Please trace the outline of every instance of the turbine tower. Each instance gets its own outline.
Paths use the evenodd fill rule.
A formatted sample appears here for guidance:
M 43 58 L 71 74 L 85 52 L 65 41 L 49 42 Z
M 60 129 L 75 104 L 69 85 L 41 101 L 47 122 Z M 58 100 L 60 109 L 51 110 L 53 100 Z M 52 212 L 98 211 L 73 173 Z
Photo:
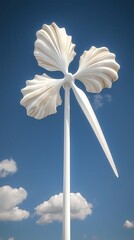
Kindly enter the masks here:
M 62 102 L 60 95 L 60 88 L 63 87 L 65 91 L 64 110 L 64 159 L 63 182 L 63 235 L 62 240 L 71 240 L 70 232 L 70 89 L 72 89 L 77 100 L 81 108 L 92 128 L 114 172 L 118 178 L 118 173 L 108 146 L 98 121 L 90 103 L 84 92 L 76 86 L 75 81 L 78 80 L 82 82 L 85 86 L 87 91 L 93 93 L 99 93 L 104 88 L 111 88 L 113 82 L 118 79 L 118 71 L 120 67 L 118 63 L 115 60 L 115 55 L 109 51 L 106 47 L 97 48 L 93 46 L 87 51 L 84 51 L 80 58 L 79 67 L 76 73 L 72 74 L 68 72 L 68 68 L 76 53 L 74 51 L 75 44 L 72 43 L 72 37 L 67 35 L 65 28 L 59 28 L 54 22 L 50 25 L 44 24 L 41 30 L 37 31 L 37 39 L 35 42 L 35 47 L 34 54 L 40 66 L 49 71 L 61 71 L 65 76 L 61 79 L 55 79 L 50 77 L 46 74 L 40 75 L 35 75 L 35 79 L 26 81 L 26 87 L 22 89 L 23 98 L 20 103 L 27 109 L 27 115 L 37 119 L 41 119 L 57 112 L 57 108 Z

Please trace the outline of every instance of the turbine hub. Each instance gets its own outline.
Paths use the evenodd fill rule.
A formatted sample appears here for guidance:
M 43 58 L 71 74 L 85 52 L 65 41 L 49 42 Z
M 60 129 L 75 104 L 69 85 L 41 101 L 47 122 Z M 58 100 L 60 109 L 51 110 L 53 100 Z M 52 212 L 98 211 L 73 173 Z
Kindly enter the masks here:
M 74 77 L 71 73 L 67 73 L 64 78 L 64 85 L 62 86 L 67 87 L 71 88 L 71 83 L 74 82 Z

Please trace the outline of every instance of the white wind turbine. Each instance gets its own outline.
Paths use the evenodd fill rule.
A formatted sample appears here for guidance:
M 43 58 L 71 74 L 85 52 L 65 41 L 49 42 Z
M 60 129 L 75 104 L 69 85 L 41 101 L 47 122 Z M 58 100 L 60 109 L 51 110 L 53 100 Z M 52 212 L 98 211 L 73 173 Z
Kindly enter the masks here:
M 59 28 L 54 22 L 50 25 L 43 25 L 42 29 L 37 32 L 37 39 L 35 43 L 35 47 L 34 54 L 40 66 L 50 71 L 60 71 L 64 74 L 64 78 L 60 79 L 54 79 L 45 74 L 41 75 L 36 75 L 34 79 L 26 81 L 26 87 L 22 89 L 23 97 L 20 104 L 27 108 L 27 115 L 31 116 L 37 119 L 41 119 L 57 112 L 56 108 L 62 103 L 60 95 L 60 88 L 63 87 L 65 91 L 64 116 L 64 162 L 63 185 L 63 240 L 70 240 L 70 90 L 71 87 L 80 106 L 91 126 L 115 174 L 118 178 L 118 173 L 108 146 L 98 121 L 90 103 L 84 92 L 75 85 L 75 80 L 80 80 L 85 85 L 87 92 L 98 93 L 104 88 L 110 88 L 113 82 L 118 79 L 119 64 L 115 60 L 115 55 L 112 53 L 105 47 L 98 48 L 92 47 L 87 51 L 85 51 L 80 58 L 79 67 L 76 73 L 72 74 L 68 72 L 68 68 L 75 55 L 74 48 L 75 46 L 72 42 L 71 36 L 68 36 L 64 28 Z

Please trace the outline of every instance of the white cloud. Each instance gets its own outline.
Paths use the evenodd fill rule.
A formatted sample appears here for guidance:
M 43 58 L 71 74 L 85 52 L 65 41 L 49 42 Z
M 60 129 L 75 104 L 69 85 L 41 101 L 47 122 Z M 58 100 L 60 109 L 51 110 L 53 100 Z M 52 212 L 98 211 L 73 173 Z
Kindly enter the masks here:
M 35 209 L 35 214 L 41 217 L 39 219 L 37 222 L 38 224 L 42 224 L 51 223 L 54 221 L 62 221 L 63 202 L 63 193 L 58 194 L 60 195 L 55 195 L 51 197 L 48 201 L 44 201 L 42 204 L 38 205 Z M 71 193 L 70 195 L 71 213 L 71 219 L 77 219 L 84 220 L 87 216 L 92 214 L 92 210 L 93 206 L 92 204 L 87 202 L 85 198 L 84 199 L 80 193 Z
M 9 240 L 15 240 L 15 238 L 14 237 L 10 237 L 10 238 L 7 239 Z M 0 239 L 0 240 L 4 240 L 1 236 Z
M 12 159 L 10 160 L 6 159 L 0 162 L 0 175 L 1 179 L 3 177 L 5 177 L 10 174 L 14 174 L 17 170 L 16 162 Z
M 129 228 L 134 228 L 134 221 L 132 221 L 126 220 L 123 226 L 126 228 L 131 229 Z
M 111 102 L 112 100 L 112 98 L 110 94 L 104 94 L 106 95 L 99 94 L 95 94 L 93 98 L 93 104 L 95 108 L 96 109 L 101 108 L 104 104 L 106 102 Z
M 10 187 L 11 186 L 2 186 L 4 187 L 0 187 L 0 221 L 8 221 L 6 220 L 15 221 L 20 221 L 20 220 L 28 218 L 29 214 L 29 212 L 21 209 L 19 209 L 18 205 L 24 201 L 22 200 L 25 200 L 27 196 L 27 194 L 26 190 L 20 187 L 19 189 Z

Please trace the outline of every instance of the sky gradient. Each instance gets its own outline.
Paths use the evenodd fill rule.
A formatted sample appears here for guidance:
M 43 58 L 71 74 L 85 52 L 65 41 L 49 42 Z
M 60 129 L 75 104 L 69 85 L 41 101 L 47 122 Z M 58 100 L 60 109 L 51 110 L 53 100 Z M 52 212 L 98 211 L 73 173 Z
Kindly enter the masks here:
M 72 228 L 71 232 L 72 240 L 134 240 L 134 193 L 133 189 L 134 177 L 134 142 L 133 138 L 134 132 L 134 113 L 133 109 L 134 97 L 134 74 L 133 70 L 134 36 L 133 30 L 134 21 L 133 12 L 134 8 L 133 1 L 89 1 L 53 1 L 37 0 L 32 1 L 2 0 L 0 4 L 1 56 L 0 72 L 1 76 L 0 85 L 0 107 L 1 111 L 0 124 L 0 240 L 58 240 L 62 239 L 62 226 L 60 220 L 62 196 L 63 152 L 63 133 L 64 105 L 59 106 L 57 113 L 42 120 L 37 120 L 27 116 L 25 108 L 19 104 L 22 98 L 21 89 L 25 87 L 25 81 L 34 78 L 35 74 L 47 73 L 51 76 L 61 77 L 59 73 L 51 73 L 39 67 L 33 54 L 36 32 L 45 24 L 50 24 L 54 21 L 60 27 L 65 27 L 68 35 L 72 35 L 72 42 L 76 44 L 75 50 L 77 54 L 70 66 L 70 72 L 74 73 L 78 67 L 79 59 L 83 52 L 93 46 L 99 47 L 106 46 L 112 52 L 116 53 L 116 60 L 120 65 L 119 80 L 113 84 L 112 89 L 104 89 L 99 95 L 87 93 L 84 86 L 79 83 L 79 87 L 84 91 L 90 100 L 112 153 L 119 175 L 119 179 L 116 178 L 91 128 L 88 122 L 77 103 L 73 93 L 71 91 L 71 181 L 72 203 Z M 58 216 L 54 214 L 51 219 L 51 223 L 45 222 L 41 225 L 39 220 L 42 215 L 41 205 L 46 200 L 47 211 L 58 212 Z M 62 100 L 64 104 L 64 92 L 61 90 Z M 58 217 L 53 222 L 55 216 Z

